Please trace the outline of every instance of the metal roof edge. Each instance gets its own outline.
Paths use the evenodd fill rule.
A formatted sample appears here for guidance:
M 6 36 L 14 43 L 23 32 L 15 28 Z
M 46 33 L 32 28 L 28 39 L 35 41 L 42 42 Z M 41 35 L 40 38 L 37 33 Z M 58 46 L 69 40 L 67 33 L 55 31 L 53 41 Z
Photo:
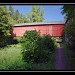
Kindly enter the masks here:
M 24 26 L 27 25 L 25 26 L 29 25 L 27 26 L 31 25 L 35 25 L 48 24 L 65 24 L 65 22 L 63 21 L 51 21 L 49 22 L 38 22 L 26 23 L 21 23 L 13 25 L 14 26 Z

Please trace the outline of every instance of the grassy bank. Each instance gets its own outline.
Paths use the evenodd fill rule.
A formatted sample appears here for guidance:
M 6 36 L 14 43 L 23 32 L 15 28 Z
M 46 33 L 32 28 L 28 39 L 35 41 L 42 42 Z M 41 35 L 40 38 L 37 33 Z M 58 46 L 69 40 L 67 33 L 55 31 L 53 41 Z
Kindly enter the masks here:
M 22 59 L 21 51 L 21 47 L 20 44 L 16 44 L 18 45 L 11 45 L 7 47 L 3 48 L 0 49 L 0 70 L 13 70 L 24 69 L 26 67 L 22 66 L 25 64 Z
M 52 70 L 53 66 L 54 53 L 51 53 L 50 57 L 50 61 L 46 63 L 42 64 L 43 63 L 38 64 L 28 63 L 23 61 L 22 59 L 21 48 L 21 44 L 18 44 L 14 45 L 10 45 L 4 48 L 0 48 L 0 70 Z

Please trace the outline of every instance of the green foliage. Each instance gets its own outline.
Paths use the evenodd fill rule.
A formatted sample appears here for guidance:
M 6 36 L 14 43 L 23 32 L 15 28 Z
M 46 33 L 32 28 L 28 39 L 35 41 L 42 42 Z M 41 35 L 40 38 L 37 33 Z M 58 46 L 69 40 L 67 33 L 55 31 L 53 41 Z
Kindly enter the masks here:
M 12 6 L 11 5 L 9 6 L 10 16 L 13 16 L 14 12 L 14 10 Z
M 22 48 L 22 50 L 23 60 L 27 62 L 38 63 L 43 63 L 48 62 L 50 57 L 51 53 L 53 53 L 56 47 L 54 42 L 49 35 L 47 35 L 39 36 L 37 32 L 35 31 L 26 31 L 26 32 L 23 37 Z
M 0 6 L 0 11 L 1 9 L 0 16 L 0 47 L 6 46 L 8 41 L 7 42 L 9 35 L 10 37 L 10 30 L 11 26 L 8 19 L 9 17 L 9 11 L 4 7 L 6 6 Z
M 10 31 L 12 27 L 13 24 L 17 23 L 14 19 L 13 17 L 14 13 L 13 14 L 14 10 L 10 5 L 9 9 L 6 8 L 6 6 L 0 6 L 0 12 L 1 10 L 0 15 L 0 47 L 3 47 L 9 44 L 10 42 L 11 44 L 13 41 L 13 37 L 11 40 L 11 36 Z M 15 43 L 15 40 L 14 42 Z M 12 41 L 12 42 L 11 42 L 11 41 Z
M 7 45 L 7 40 L 6 39 L 8 38 L 4 37 L 1 36 L 0 39 L 0 47 L 3 47 Z
M 26 71 L 31 70 L 52 70 L 53 64 L 54 56 L 53 52 L 50 56 L 50 58 L 49 62 L 45 63 L 41 63 L 37 64 L 38 63 L 33 63 L 29 62 L 28 64 L 28 62 L 24 62 L 22 59 L 21 49 L 22 51 L 21 43 L 17 43 L 19 44 L 8 45 L 7 47 L 1 48 L 0 49 L 0 70 L 28 70 Z
M 1 48 L 0 49 L 0 70 L 27 70 L 27 65 L 28 67 L 27 63 L 22 60 L 21 48 L 20 44 L 15 44 L 17 45 L 8 45 L 7 47 Z
M 9 10 L 4 6 L 0 6 L 0 11 L 1 9 L 0 16 L 0 47 L 3 47 L 9 44 L 15 43 L 12 37 L 11 36 L 10 31 L 12 27 L 12 25 L 16 23 L 15 19 L 14 21 L 11 15 L 9 14 L 13 11 L 9 12 L 11 11 Z
M 65 15 L 67 18 L 66 25 L 64 31 L 66 36 L 65 37 L 65 38 L 67 41 L 68 46 L 72 49 L 74 50 L 75 48 L 74 44 L 75 46 L 75 6 L 73 5 L 64 5 L 62 9 L 64 10 L 62 10 L 63 14 L 67 14 Z
M 2 10 L 0 13 L 0 33 L 2 33 L 1 36 L 2 34 L 6 36 L 10 35 L 9 31 L 10 32 L 9 30 L 10 26 L 8 22 L 9 22 L 8 19 L 8 14 L 9 14 L 7 9 L 5 9 L 3 5 L 2 8 L 0 5 L 0 9 Z
M 27 13 L 27 18 L 29 21 L 30 22 L 42 22 L 43 20 L 43 16 L 44 12 L 42 8 L 39 6 L 32 6 L 31 11 L 32 12 Z
M 18 20 L 20 14 L 18 10 L 16 10 L 15 13 L 15 20 Z
M 14 9 L 11 4 L 9 7 L 10 14 L 9 12 L 9 14 L 11 18 L 9 19 L 12 21 L 9 21 L 15 23 L 13 24 L 20 23 L 25 23 L 29 21 L 25 18 L 25 15 L 21 14 L 18 10 L 18 8 L 15 12 Z
M 70 26 L 66 26 L 65 28 L 65 32 L 67 35 L 68 40 L 69 39 L 68 43 L 67 43 L 70 49 L 71 48 L 73 51 L 75 48 L 75 26 L 73 25 L 68 25 Z
M 64 31 L 69 34 L 75 33 L 74 32 L 75 27 L 74 23 L 72 23 L 66 26 L 65 27 Z
M 35 46 L 36 48 L 35 43 L 36 40 L 37 42 L 38 34 L 35 30 L 34 30 L 32 31 L 26 31 L 23 37 L 22 45 L 23 47 L 22 53 L 23 55 L 23 59 L 26 61 L 33 61 L 34 54 Z
M 43 35 L 42 37 L 38 38 L 37 42 L 36 40 L 36 44 L 35 55 L 34 56 L 35 62 L 40 63 L 45 63 L 46 62 L 47 63 L 50 59 L 50 55 L 55 51 L 56 47 L 54 42 L 51 38 L 51 36 L 47 35 Z
M 8 41 L 7 40 L 5 40 L 5 38 L 10 39 L 8 37 L 10 37 L 11 34 L 10 34 L 10 31 L 12 27 L 12 25 L 16 24 L 16 23 L 24 23 L 24 22 L 29 22 L 29 21 L 27 17 L 25 17 L 25 15 L 22 14 L 17 10 L 14 12 L 14 10 L 13 8 L 12 5 L 9 5 L 9 8 L 7 9 L 6 6 L 0 6 L 0 10 L 1 12 L 0 12 L 0 36 L 1 36 L 1 44 L 2 44 L 2 46 L 1 47 L 7 45 L 8 44 Z M 39 21 L 42 21 L 43 18 L 43 11 L 42 12 L 40 7 L 34 6 L 32 8 L 33 15 L 30 14 L 32 16 L 30 20 L 34 20 L 34 21 L 37 20 L 37 21 L 39 20 Z M 4 43 L 4 42 L 7 42 L 7 43 Z M 8 40 L 11 41 L 11 40 Z M 38 14 L 36 15 L 36 14 Z M 34 17 L 32 18 L 32 17 Z M 37 16 L 38 15 L 38 16 Z M 31 21 L 30 21 L 31 22 Z M 3 39 L 4 39 L 4 40 Z M 12 39 L 13 40 L 13 39 Z M 16 40 L 15 40 L 16 41 Z M 18 41 L 19 41 L 19 40 Z M 15 42 L 14 42 L 15 43 Z M 3 45 L 4 44 L 4 45 Z
M 11 44 L 16 44 L 20 42 L 18 40 L 13 38 L 14 37 L 8 36 L 10 37 L 0 36 L 0 48 L 3 47 L 4 47 Z
M 26 39 L 26 38 L 32 41 L 36 41 L 36 40 L 38 37 L 39 36 L 37 31 L 35 30 L 29 30 L 31 31 L 26 31 L 24 35 L 24 39 Z
M 75 16 L 74 14 L 75 6 L 73 5 L 64 5 L 62 8 L 62 14 L 65 14 L 66 18 L 69 18 L 67 17 L 71 18 Z
M 14 40 L 17 40 L 18 43 L 21 43 L 22 41 L 22 37 L 14 37 Z

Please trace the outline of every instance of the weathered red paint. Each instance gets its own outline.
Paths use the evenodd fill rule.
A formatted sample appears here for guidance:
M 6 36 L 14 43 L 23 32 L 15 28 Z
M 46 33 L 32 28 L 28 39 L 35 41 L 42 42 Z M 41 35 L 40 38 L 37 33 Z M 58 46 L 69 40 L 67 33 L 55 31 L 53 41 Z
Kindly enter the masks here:
M 52 36 L 62 36 L 63 34 L 64 24 L 45 24 L 43 25 L 32 25 L 26 26 L 28 25 L 24 26 L 14 26 L 12 32 L 12 36 L 23 36 L 23 34 L 24 34 L 26 30 L 35 30 L 40 33 L 40 35 L 44 34 L 48 34 Z
M 56 25 L 52 26 L 52 36 L 62 36 L 63 34 L 64 25 Z

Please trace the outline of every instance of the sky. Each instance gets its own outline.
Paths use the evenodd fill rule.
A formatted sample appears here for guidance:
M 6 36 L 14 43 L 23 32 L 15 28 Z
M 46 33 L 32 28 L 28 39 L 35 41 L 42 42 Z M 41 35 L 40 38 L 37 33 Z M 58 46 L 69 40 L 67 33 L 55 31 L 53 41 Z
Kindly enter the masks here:
M 62 9 L 61 11 L 61 9 L 63 5 L 40 5 L 38 6 L 42 6 L 42 7 L 44 11 L 44 21 L 43 19 L 44 22 L 57 21 L 64 21 L 64 15 L 61 14 Z M 16 11 L 18 9 L 20 13 L 25 14 L 29 12 L 30 12 L 32 5 L 13 5 L 11 6 L 15 9 L 13 10 Z M 8 9 L 8 6 L 7 7 Z

